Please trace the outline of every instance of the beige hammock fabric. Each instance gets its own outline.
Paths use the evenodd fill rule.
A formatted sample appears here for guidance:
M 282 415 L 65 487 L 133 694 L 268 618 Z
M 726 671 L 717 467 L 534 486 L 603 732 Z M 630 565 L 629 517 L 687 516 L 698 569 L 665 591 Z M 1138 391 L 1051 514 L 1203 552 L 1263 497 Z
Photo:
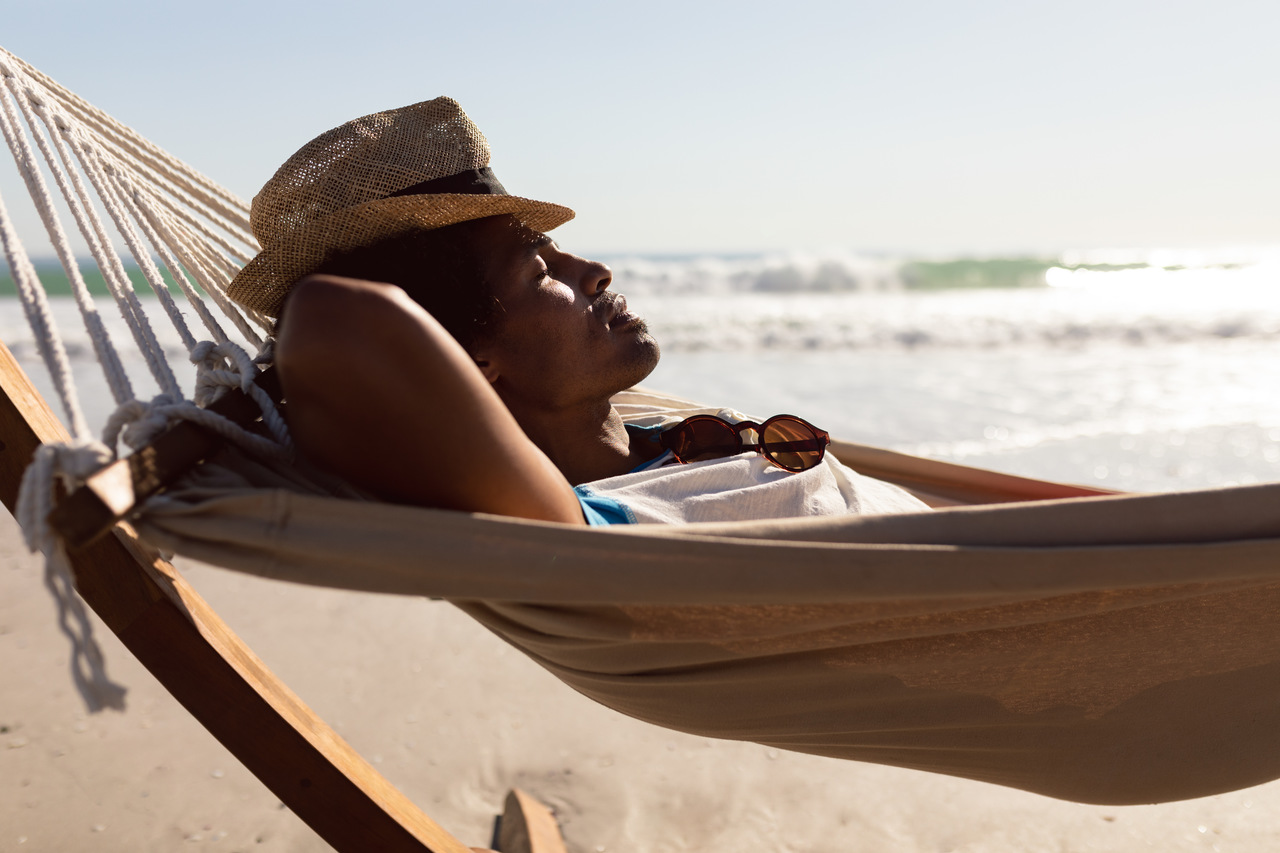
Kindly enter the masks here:
M 1109 496 L 943 509 L 930 513 L 710 525 L 579 528 L 333 498 L 296 475 L 275 474 L 229 453 L 182 488 L 152 503 L 138 524 L 146 538 L 182 554 L 261 576 L 324 586 L 447 598 L 575 689 L 616 710 L 659 725 L 707 736 L 747 740 L 798 751 L 951 774 L 1084 802 L 1137 803 L 1189 798 L 1256 784 L 1280 776 L 1280 642 L 1274 615 L 1280 605 L 1280 484 L 1147 496 Z M 917 472 L 925 461 L 902 457 Z

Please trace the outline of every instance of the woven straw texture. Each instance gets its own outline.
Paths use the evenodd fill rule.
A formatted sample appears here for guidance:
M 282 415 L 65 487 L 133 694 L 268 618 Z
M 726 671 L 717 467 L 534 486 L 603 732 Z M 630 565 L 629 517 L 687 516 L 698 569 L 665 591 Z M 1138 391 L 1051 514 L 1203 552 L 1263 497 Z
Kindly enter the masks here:
M 414 230 L 430 229 L 494 215 L 513 214 L 533 230 L 548 231 L 573 218 L 573 211 L 563 206 L 508 195 L 436 194 L 387 197 L 410 186 L 487 166 L 491 153 L 486 139 L 453 98 L 440 98 L 355 119 L 325 133 L 305 145 L 282 166 L 253 200 L 251 226 L 263 251 L 238 274 L 228 291 L 232 300 L 274 318 L 290 288 L 332 254 Z

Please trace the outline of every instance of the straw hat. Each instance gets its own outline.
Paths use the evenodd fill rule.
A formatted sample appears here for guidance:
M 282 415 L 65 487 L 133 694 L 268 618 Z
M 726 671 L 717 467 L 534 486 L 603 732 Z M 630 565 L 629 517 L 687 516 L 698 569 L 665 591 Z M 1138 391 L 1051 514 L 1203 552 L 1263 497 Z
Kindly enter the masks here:
M 513 214 L 533 230 L 547 231 L 573 219 L 574 211 L 562 206 L 509 195 L 488 167 L 490 149 L 483 135 L 452 98 L 440 98 L 358 118 L 325 133 L 305 145 L 282 166 L 252 201 L 251 228 L 263 250 L 237 274 L 227 293 L 234 302 L 275 318 L 287 293 L 298 280 L 318 268 L 332 254 L 419 229 L 430 229 L 500 214 Z

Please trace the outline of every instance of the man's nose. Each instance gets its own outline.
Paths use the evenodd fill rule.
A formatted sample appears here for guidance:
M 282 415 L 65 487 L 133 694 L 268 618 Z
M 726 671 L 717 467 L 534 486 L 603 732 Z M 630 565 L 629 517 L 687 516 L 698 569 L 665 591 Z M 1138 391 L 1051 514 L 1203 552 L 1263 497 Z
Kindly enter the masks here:
M 604 263 L 592 261 L 584 261 L 586 266 L 583 273 L 582 285 L 587 295 L 594 295 L 604 291 L 610 286 L 612 279 L 612 269 Z

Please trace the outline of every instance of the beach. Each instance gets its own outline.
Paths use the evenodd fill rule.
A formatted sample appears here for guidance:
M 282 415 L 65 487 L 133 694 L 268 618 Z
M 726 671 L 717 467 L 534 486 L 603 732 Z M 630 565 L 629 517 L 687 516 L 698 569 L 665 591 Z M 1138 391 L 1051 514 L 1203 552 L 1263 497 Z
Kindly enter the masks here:
M 1130 851 L 1271 850 L 1280 828 L 1280 783 L 1181 803 L 1126 807 L 1079 805 L 976 782 L 684 735 L 623 717 L 577 694 L 446 603 L 291 586 L 177 559 L 179 570 L 279 677 L 425 812 L 468 845 L 486 845 L 507 789 L 518 786 L 554 808 L 572 851 Z M 1127 489 L 1157 491 L 1280 479 L 1280 406 L 1273 393 L 1280 376 L 1280 283 L 1271 267 L 1219 263 L 1198 279 L 1183 275 L 1187 264 L 1166 264 L 1151 279 L 1062 280 L 1054 287 L 909 292 L 880 287 L 781 294 L 738 282 L 673 296 L 636 275 L 629 295 L 667 349 L 651 386 L 765 415 L 793 410 L 843 438 L 1035 476 Z M 191 718 L 108 632 L 97 630 L 111 678 L 128 687 L 125 710 L 87 714 L 68 673 L 69 644 L 59 631 L 38 558 L 26 554 L 13 520 L 0 519 L 0 669 L 6 676 L 0 720 L 0 851 L 138 850 L 308 851 L 328 848 Z M 105 419 L 110 403 L 93 390 L 92 364 L 81 346 L 72 357 L 95 424 Z M 8 341 L 37 373 L 11 305 L 0 305 L 0 325 Z M 851 264 L 846 280 L 866 273 L 867 264 Z

